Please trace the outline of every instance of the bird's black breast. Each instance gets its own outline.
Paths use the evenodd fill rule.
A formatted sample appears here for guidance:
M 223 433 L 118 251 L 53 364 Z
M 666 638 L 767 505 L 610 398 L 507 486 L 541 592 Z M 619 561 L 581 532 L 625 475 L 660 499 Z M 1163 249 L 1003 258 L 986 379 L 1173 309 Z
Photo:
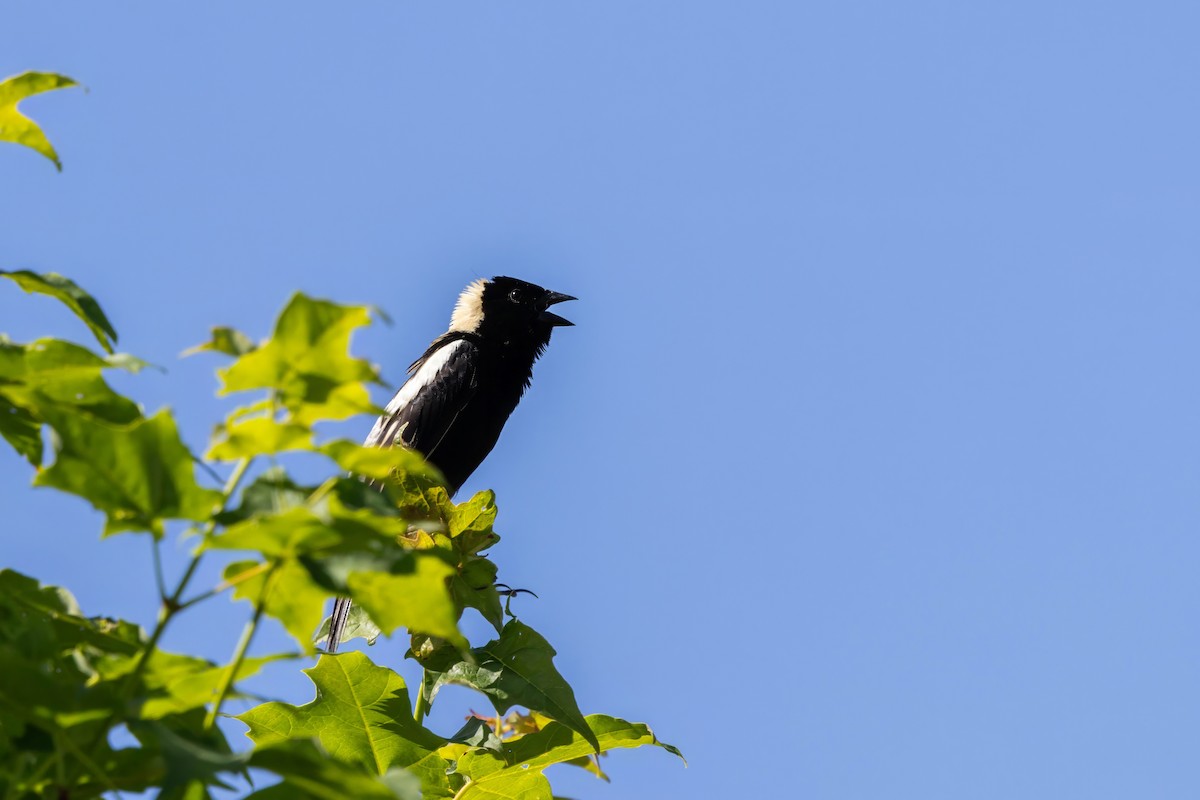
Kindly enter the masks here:
M 410 378 L 398 391 L 366 440 L 367 445 L 388 446 L 398 444 L 416 449 L 442 471 L 452 492 L 458 489 L 494 447 L 506 421 L 518 404 L 532 368 L 532 356 L 526 365 L 500 347 L 494 347 L 472 336 L 460 336 L 437 341 L 414 366 Z

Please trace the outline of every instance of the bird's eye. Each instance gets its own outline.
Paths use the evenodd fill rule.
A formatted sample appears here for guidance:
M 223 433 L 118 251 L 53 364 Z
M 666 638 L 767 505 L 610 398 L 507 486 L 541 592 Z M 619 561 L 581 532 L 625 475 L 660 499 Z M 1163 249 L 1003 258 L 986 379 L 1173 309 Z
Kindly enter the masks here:
M 515 288 L 510 291 L 509 296 L 510 300 L 515 303 L 522 303 L 525 299 L 525 292 L 519 288 Z

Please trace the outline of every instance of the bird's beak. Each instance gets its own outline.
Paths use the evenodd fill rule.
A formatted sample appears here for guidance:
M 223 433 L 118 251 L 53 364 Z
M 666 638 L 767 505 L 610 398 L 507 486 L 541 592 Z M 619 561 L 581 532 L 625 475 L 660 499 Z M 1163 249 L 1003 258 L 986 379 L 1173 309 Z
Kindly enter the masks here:
M 548 323 L 552 326 L 572 326 L 575 324 L 562 317 L 547 310 L 543 310 L 540 315 L 541 321 Z M 546 307 L 563 302 L 578 299 L 572 296 L 556 292 L 547 292 L 546 296 L 543 298 L 543 302 Z

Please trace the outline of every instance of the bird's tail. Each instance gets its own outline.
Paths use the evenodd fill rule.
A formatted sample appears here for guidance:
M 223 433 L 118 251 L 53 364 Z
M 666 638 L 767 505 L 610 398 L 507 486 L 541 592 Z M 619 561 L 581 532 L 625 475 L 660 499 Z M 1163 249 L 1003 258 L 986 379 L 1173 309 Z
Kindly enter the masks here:
M 326 646 L 327 653 L 336 653 L 341 641 L 352 604 L 351 598 L 346 597 L 340 597 L 335 600 L 330 621 Z

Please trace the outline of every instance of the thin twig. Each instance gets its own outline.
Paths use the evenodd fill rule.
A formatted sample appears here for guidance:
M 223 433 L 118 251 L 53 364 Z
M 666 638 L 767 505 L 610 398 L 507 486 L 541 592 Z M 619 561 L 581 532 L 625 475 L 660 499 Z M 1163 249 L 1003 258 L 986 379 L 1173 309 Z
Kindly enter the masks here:
M 159 594 L 160 604 L 165 603 L 167 599 L 167 595 L 161 555 L 161 541 L 157 538 L 151 537 L 154 568 L 157 588 Z
M 222 482 L 222 479 L 219 473 L 217 473 L 213 467 L 198 457 L 193 456 L 193 461 L 203 469 L 208 475 L 214 479 L 218 484 Z
M 179 610 L 185 609 L 193 605 L 223 592 L 263 573 L 272 568 L 271 562 L 263 562 L 258 565 L 239 574 L 235 577 L 223 581 L 213 588 L 179 604 Z
M 234 684 L 238 670 L 244 661 L 255 632 L 264 612 L 267 598 L 271 589 L 271 581 L 279 562 L 272 562 L 272 568 L 264 579 L 263 588 L 256 603 L 253 616 L 247 624 L 237 645 L 232 659 L 224 675 L 216 698 L 205 720 L 203 728 L 207 732 L 214 726 L 222 705 Z

